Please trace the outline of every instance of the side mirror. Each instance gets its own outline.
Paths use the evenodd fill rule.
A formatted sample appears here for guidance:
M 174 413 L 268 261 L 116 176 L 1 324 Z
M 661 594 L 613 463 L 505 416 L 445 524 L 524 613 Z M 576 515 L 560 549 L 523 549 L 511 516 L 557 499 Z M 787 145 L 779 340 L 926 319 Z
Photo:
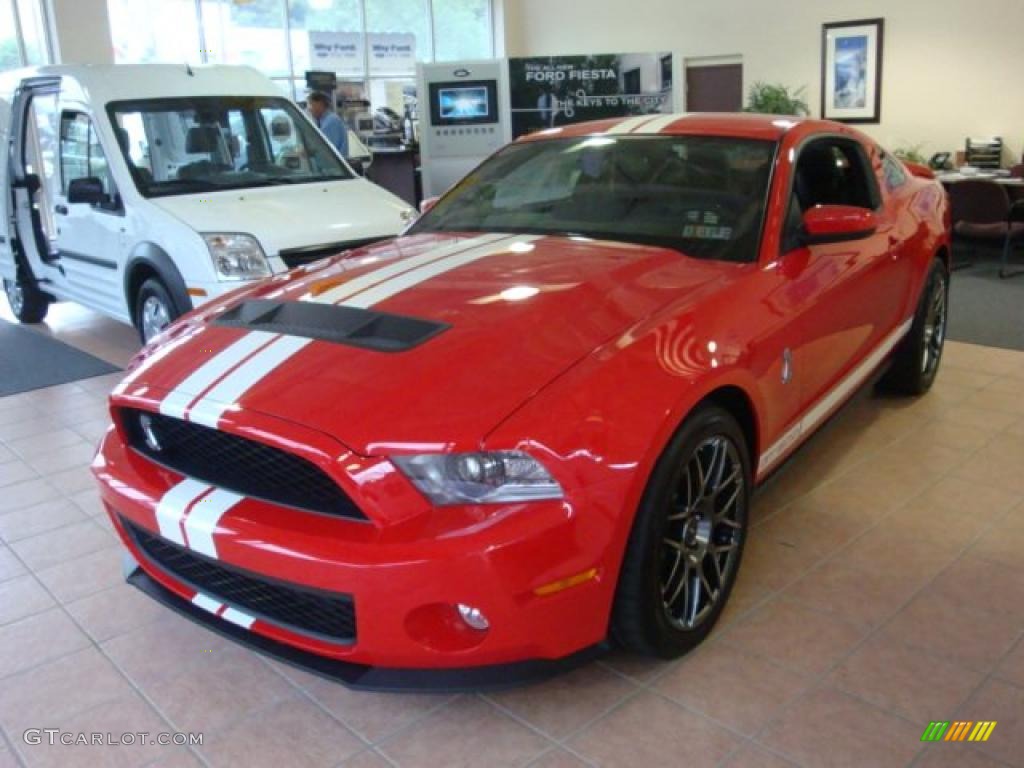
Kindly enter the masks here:
M 71 180 L 67 195 L 69 205 L 81 203 L 92 205 L 99 205 L 109 202 L 109 198 L 105 191 L 101 180 L 96 177 L 84 177 Z
M 433 196 L 431 197 L 425 198 L 420 202 L 419 209 L 421 214 L 425 214 L 433 208 L 439 200 L 439 196 Z
M 873 211 L 860 207 L 841 205 L 818 205 L 806 211 L 803 217 L 804 232 L 803 245 L 813 245 L 851 241 L 863 239 L 875 233 L 877 229 L 877 219 Z

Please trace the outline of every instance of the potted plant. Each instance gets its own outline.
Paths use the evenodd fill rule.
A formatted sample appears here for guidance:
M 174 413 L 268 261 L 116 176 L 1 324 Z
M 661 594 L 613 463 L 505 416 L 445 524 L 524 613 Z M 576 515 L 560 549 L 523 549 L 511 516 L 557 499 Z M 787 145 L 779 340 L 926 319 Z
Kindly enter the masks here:
M 928 160 L 922 152 L 923 145 L 919 143 L 914 145 L 904 146 L 894 149 L 892 154 L 903 162 L 913 163 L 921 165 L 928 165 Z
M 767 114 L 806 116 L 810 114 L 809 108 L 804 96 L 806 88 L 802 87 L 791 93 L 786 85 L 767 83 L 758 81 L 751 86 L 748 92 L 747 106 L 744 111 Z

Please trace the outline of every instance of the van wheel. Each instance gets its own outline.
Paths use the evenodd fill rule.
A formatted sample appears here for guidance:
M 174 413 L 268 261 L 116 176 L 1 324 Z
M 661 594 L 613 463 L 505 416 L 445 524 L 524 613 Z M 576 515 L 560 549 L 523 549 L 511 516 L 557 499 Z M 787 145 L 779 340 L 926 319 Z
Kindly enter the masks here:
M 689 415 L 656 465 L 635 518 L 617 586 L 610 629 L 613 637 L 629 651 L 671 659 L 691 650 L 709 634 L 729 598 L 740 564 L 747 527 L 752 475 L 746 440 L 733 415 L 716 406 L 704 405 Z
M 135 324 L 144 345 L 164 330 L 180 315 L 169 293 L 161 281 L 156 278 L 148 278 L 141 286 L 136 296 L 135 309 Z
M 50 297 L 41 291 L 34 285 L 20 279 L 12 281 L 4 278 L 3 283 L 5 292 L 12 312 L 21 323 L 39 323 L 45 318 L 51 301 Z

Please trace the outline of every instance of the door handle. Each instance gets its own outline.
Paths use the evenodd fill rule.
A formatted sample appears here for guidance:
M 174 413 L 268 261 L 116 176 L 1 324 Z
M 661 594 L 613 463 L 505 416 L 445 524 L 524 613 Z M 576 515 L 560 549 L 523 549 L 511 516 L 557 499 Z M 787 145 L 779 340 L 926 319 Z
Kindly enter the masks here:
M 66 215 L 70 212 L 67 206 L 63 204 L 57 204 L 55 207 L 55 213 L 62 215 Z

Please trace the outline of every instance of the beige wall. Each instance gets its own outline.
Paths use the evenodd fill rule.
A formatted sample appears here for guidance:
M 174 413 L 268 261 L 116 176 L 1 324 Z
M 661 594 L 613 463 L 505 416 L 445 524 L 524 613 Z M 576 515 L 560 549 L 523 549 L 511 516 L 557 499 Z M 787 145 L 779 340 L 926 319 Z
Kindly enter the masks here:
M 806 86 L 807 100 L 816 115 L 820 106 L 821 26 L 824 22 L 885 17 L 882 123 L 861 127 L 890 148 L 922 143 L 925 153 L 962 148 L 966 136 L 1001 135 L 1008 146 L 1003 162 L 1019 162 L 1024 142 L 1024 88 L 1020 79 L 1024 57 L 1024 0 L 504 0 L 506 52 L 508 56 L 670 50 L 683 58 L 739 54 L 743 58 L 745 87 L 756 80 L 779 82 L 793 87 Z
M 56 59 L 61 63 L 110 64 L 114 63 L 113 48 L 109 26 L 106 0 L 50 0 L 52 27 L 55 40 L 54 51 Z

